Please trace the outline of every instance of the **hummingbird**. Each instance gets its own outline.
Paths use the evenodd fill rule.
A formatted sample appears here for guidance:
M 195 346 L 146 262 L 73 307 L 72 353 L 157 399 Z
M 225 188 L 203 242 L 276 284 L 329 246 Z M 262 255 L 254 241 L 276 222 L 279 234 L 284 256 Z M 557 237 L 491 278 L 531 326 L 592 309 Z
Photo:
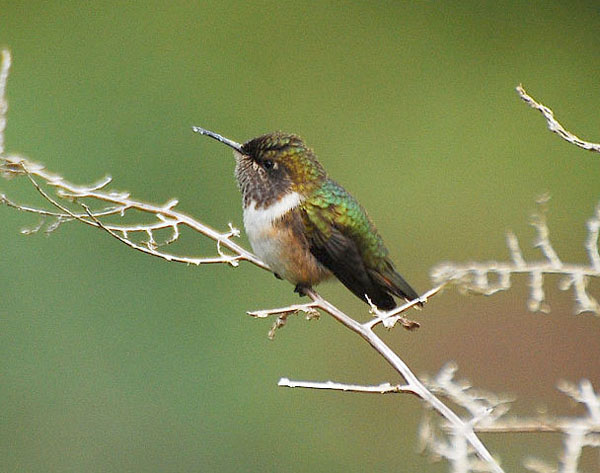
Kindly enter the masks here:
M 244 226 L 253 251 L 271 268 L 277 278 L 288 280 L 295 285 L 295 291 L 301 294 L 307 289 L 334 275 L 354 294 L 367 303 L 367 298 L 381 310 L 391 310 L 397 306 L 394 296 L 410 301 L 420 297 L 396 270 L 382 239 L 365 210 L 351 194 L 329 177 L 313 151 L 297 135 L 278 132 L 268 133 L 241 144 L 201 127 L 193 127 L 194 131 L 212 138 L 232 148 L 235 156 L 235 176 L 242 195 Z

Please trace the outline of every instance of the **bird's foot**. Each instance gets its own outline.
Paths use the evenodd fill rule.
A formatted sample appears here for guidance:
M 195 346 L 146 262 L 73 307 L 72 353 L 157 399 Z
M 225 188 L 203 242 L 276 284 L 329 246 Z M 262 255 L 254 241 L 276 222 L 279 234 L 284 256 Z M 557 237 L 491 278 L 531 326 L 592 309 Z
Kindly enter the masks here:
M 294 292 L 298 293 L 300 297 L 306 296 L 307 294 L 306 290 L 310 289 L 310 286 L 308 286 L 298 283 L 295 287 Z
M 280 280 L 284 280 L 283 279 L 279 274 L 275 273 L 273 273 L 275 277 L 276 278 Z

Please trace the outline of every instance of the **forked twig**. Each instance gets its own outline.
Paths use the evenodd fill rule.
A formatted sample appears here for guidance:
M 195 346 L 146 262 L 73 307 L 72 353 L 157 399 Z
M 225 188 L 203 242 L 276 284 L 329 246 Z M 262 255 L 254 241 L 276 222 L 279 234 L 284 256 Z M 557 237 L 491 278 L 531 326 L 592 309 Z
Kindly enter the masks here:
M 60 224 L 70 221 L 76 221 L 102 229 L 122 243 L 138 251 L 169 261 L 195 265 L 225 263 L 236 267 L 243 260 L 248 261 L 261 268 L 268 269 L 267 265 L 250 252 L 233 242 L 231 238 L 239 236 L 239 232 L 231 226 L 228 232 L 221 233 L 202 223 L 174 209 L 178 201 L 172 200 L 162 206 L 158 206 L 133 199 L 126 193 L 111 192 L 99 190 L 97 186 L 80 186 L 72 184 L 61 177 L 48 172 L 42 166 L 32 163 L 21 157 L 2 156 L 0 170 L 10 177 L 21 175 L 26 176 L 40 195 L 59 211 L 50 211 L 17 204 L 2 195 L 0 202 L 21 211 L 57 218 Z M 210 238 L 216 242 L 218 257 L 187 257 L 161 251 L 156 248 L 173 242 L 179 238 L 179 226 L 186 226 L 197 232 Z M 126 212 L 135 210 L 158 219 L 152 224 L 114 225 L 105 224 L 99 219 L 108 216 L 124 216 Z M 42 188 L 37 179 L 43 180 L 45 184 L 56 188 L 58 197 L 63 200 L 69 200 L 75 202 L 86 210 L 82 213 L 77 213 L 51 196 Z M 153 231 L 172 228 L 172 236 L 160 244 L 156 242 Z M 109 208 L 93 212 L 84 200 L 110 204 Z M 129 234 L 144 233 L 149 237 L 146 245 L 142 245 L 129 238 Z M 232 251 L 231 255 L 224 253 L 223 248 Z

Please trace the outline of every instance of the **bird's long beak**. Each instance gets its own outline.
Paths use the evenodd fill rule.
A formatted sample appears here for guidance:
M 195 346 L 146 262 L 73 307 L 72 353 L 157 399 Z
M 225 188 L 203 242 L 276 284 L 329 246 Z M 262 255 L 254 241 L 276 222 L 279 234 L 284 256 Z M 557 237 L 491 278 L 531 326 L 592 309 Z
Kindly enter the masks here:
M 242 153 L 242 146 L 241 144 L 224 137 L 219 134 L 197 126 L 193 126 L 192 128 L 194 132 L 200 133 L 200 134 L 208 136 L 218 141 L 223 143 L 237 151 Z

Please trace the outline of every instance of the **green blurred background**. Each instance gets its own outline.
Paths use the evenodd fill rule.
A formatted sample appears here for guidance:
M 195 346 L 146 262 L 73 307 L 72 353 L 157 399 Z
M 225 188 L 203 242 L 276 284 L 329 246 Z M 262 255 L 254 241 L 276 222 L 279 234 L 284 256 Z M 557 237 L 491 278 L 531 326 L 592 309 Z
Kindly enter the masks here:
M 233 162 L 229 150 L 191 132 L 192 124 L 207 127 L 239 141 L 276 129 L 300 133 L 315 150 L 330 173 L 368 208 L 404 276 L 421 291 L 430 288 L 429 269 L 441 261 L 507 259 L 504 232 L 514 229 L 528 258 L 539 256 L 531 247 L 533 231 L 527 222 L 540 193 L 551 193 L 549 222 L 555 247 L 564 261 L 585 263 L 585 224 L 598 200 L 600 158 L 569 145 L 547 131 L 541 116 L 521 103 L 513 89 L 521 81 L 532 95 L 552 107 L 567 127 L 584 138 L 600 140 L 598 110 L 600 106 L 600 9 L 596 2 L 308 2 L 304 1 L 218 2 L 25 2 L 0 0 L 0 44 L 11 49 L 14 63 L 9 80 L 8 151 L 21 153 L 76 182 L 91 182 L 109 172 L 117 187 L 156 204 L 179 197 L 180 209 L 222 230 L 231 221 L 241 228 L 241 202 L 232 176 Z M 422 410 L 416 398 L 277 389 L 278 377 L 362 383 L 396 382 L 399 378 L 365 343 L 327 317 L 309 323 L 294 317 L 272 343 L 265 336 L 272 322 L 249 319 L 244 311 L 298 302 L 289 285 L 246 263 L 236 270 L 224 266 L 186 267 L 138 254 L 96 230 L 71 223 L 51 235 L 20 236 L 20 229 L 38 223 L 34 217 L 2 207 L 0 233 L 0 450 L 0 472 L 161 472 L 448 471 L 417 453 L 416 430 Z M 478 387 L 517 396 L 515 413 L 530 414 L 541 408 L 568 415 L 573 407 L 555 389 L 556 380 L 589 378 L 600 389 L 600 320 L 590 315 L 573 316 L 573 294 L 559 292 L 552 277 L 546 285 L 552 312 L 547 315 L 526 312 L 527 279 L 522 277 L 511 291 L 488 298 L 464 297 L 451 290 L 433 299 L 417 317 L 424 326 L 412 334 L 399 329 L 383 336 L 417 373 L 436 373 L 447 360 L 458 361 L 460 373 Z M 482 435 L 508 470 L 516 470 L 527 453 L 555 461 L 561 439 L 546 434 L 526 436 Z M 366 307 L 337 283 L 319 288 L 332 302 L 366 320 Z M 0 182 L 0 190 L 17 200 L 40 203 L 23 179 Z M 187 252 L 211 254 L 213 247 L 187 234 Z M 591 455 L 583 458 L 589 472 L 599 465 Z

